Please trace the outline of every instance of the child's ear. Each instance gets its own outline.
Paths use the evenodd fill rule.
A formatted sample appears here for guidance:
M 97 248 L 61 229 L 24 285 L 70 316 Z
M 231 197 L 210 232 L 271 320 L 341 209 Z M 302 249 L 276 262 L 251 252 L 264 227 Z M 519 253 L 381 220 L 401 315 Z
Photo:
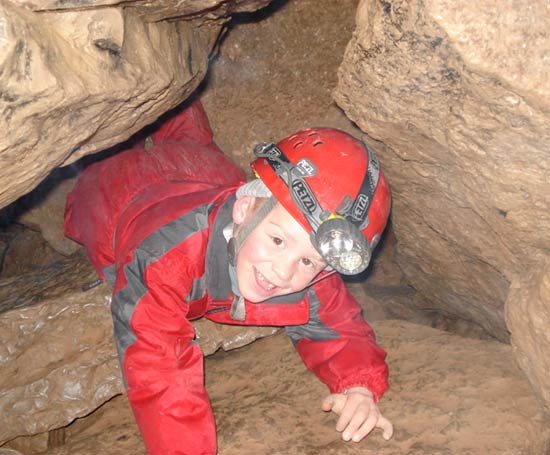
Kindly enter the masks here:
M 233 222 L 238 225 L 242 224 L 246 219 L 248 215 L 252 210 L 254 206 L 255 201 L 255 197 L 249 196 L 242 196 L 236 200 L 235 205 L 234 203 L 232 214 Z

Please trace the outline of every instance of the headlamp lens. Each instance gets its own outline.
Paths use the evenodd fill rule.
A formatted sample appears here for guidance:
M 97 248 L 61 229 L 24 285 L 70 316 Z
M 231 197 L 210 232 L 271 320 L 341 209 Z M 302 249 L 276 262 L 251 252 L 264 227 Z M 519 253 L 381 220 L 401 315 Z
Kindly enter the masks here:
M 359 269 L 363 262 L 363 258 L 361 254 L 357 252 L 352 252 L 348 253 L 343 253 L 338 259 L 341 268 L 347 270 L 354 270 Z
M 350 223 L 343 219 L 335 218 L 322 223 L 314 236 L 314 243 L 320 253 L 327 262 L 331 266 L 340 273 L 350 275 L 359 273 L 366 269 L 370 260 L 370 247 L 366 239 L 358 229 Z

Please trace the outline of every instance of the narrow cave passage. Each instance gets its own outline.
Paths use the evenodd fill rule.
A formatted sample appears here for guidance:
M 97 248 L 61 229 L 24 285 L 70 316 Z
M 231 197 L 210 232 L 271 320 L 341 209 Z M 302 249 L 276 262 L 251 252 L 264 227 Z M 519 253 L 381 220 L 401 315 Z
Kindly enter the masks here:
M 493 158 L 504 163 L 501 170 L 492 162 L 478 172 L 475 159 L 506 136 L 485 111 L 497 110 L 493 104 L 481 107 L 477 117 L 471 111 L 471 96 L 460 84 L 461 78 L 502 100 L 511 95 L 486 86 L 480 74 L 455 75 L 456 51 L 434 31 L 437 27 L 423 16 L 416 35 L 408 29 L 412 6 L 353 0 L 310 0 L 276 1 L 258 12 L 234 14 L 209 61 L 205 78 L 182 105 L 199 98 L 207 112 L 217 145 L 246 172 L 255 143 L 275 141 L 296 130 L 311 126 L 330 126 L 347 132 L 371 145 L 387 172 L 393 192 L 393 216 L 370 268 L 357 279 L 348 279 L 348 287 L 376 332 L 378 342 L 388 354 L 391 387 L 379 404 L 395 427 L 394 437 L 386 443 L 378 430 L 360 444 L 344 443 L 335 428 L 336 416 L 322 412 L 319 405 L 327 390 L 303 365 L 285 333 L 268 327 L 243 330 L 196 320 L 195 329 L 205 355 L 206 383 L 216 418 L 220 454 L 359 454 L 369 450 L 382 454 L 442 453 L 526 454 L 545 455 L 550 450 L 548 416 L 548 383 L 537 379 L 548 361 L 542 355 L 533 361 L 518 340 L 512 346 L 503 305 L 513 294 L 518 305 L 535 294 L 542 303 L 534 310 L 545 328 L 549 286 L 544 284 L 545 266 L 532 265 L 549 252 L 547 236 L 532 243 L 533 230 L 544 230 L 548 201 L 541 197 L 549 169 L 522 162 L 528 177 L 509 167 L 506 156 Z M 123 143 L 54 171 L 34 192 L 2 210 L 0 241 L 0 363 L 4 366 L 0 388 L 0 453 L 43 454 L 146 453 L 125 395 L 112 336 L 109 287 L 104 283 L 83 292 L 82 288 L 98 279 L 81 247 L 62 236 L 64 202 L 80 170 L 91 162 L 111 156 L 149 135 L 150 126 Z M 369 50 L 354 42 L 372 66 L 358 59 L 350 72 L 351 47 L 362 18 L 371 17 L 374 32 L 383 25 L 390 36 L 402 35 L 389 48 L 401 43 L 419 63 L 406 71 L 409 82 L 383 71 L 403 64 L 398 52 L 384 54 L 381 36 L 373 37 Z M 447 100 L 418 106 L 418 115 L 409 114 L 413 98 L 403 89 L 411 85 L 416 93 L 443 92 L 462 101 L 463 112 L 457 106 L 447 109 L 448 135 L 423 126 L 424 112 L 440 115 Z M 550 136 L 544 129 L 541 112 L 526 114 L 529 109 L 545 111 L 525 97 L 518 104 L 523 111 L 501 114 L 514 124 L 531 122 L 540 134 L 540 143 L 522 146 L 520 133 L 510 141 L 527 150 L 534 162 Z M 520 277 L 508 235 L 518 224 L 524 226 L 526 269 L 538 271 Z M 460 145 L 472 138 L 469 126 L 482 122 L 487 143 L 475 150 Z M 496 187 L 480 189 L 480 193 L 502 192 L 481 204 L 468 190 L 484 177 Z M 426 69 L 425 45 L 418 36 L 430 33 L 433 65 Z M 450 155 L 471 152 L 466 165 L 451 160 Z M 449 67 L 442 80 L 433 73 L 441 60 Z M 503 173 L 518 181 L 496 186 Z M 366 102 L 360 90 L 379 95 L 376 100 Z M 522 216 L 541 221 L 528 226 L 517 220 Z M 536 213 L 524 209 L 524 200 L 541 209 Z M 550 346 L 547 334 L 539 337 L 540 346 Z M 487 212 L 482 211 L 493 202 L 501 204 Z M 368 92 L 366 85 L 388 89 Z M 440 199 L 429 196 L 447 190 Z M 461 226 L 459 235 L 450 226 Z

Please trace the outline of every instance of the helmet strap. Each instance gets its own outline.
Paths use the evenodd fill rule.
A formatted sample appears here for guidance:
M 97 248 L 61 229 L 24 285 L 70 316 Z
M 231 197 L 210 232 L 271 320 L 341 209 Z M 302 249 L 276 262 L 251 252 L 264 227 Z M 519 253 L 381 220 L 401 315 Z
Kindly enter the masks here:
M 249 220 L 239 225 L 234 225 L 233 236 L 228 243 L 228 254 L 230 263 L 234 266 L 236 265 L 237 255 L 245 241 L 250 234 L 261 222 L 276 205 L 278 201 L 274 196 L 270 196 L 267 200 L 260 208 L 253 213 Z

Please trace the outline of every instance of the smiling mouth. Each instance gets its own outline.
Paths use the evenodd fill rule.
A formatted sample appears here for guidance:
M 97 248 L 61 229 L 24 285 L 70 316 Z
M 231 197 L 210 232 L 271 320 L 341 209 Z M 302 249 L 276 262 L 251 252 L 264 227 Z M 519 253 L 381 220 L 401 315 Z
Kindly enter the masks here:
M 256 274 L 257 280 L 260 284 L 265 290 L 270 291 L 276 288 L 277 286 L 270 282 L 257 270 L 255 270 Z

